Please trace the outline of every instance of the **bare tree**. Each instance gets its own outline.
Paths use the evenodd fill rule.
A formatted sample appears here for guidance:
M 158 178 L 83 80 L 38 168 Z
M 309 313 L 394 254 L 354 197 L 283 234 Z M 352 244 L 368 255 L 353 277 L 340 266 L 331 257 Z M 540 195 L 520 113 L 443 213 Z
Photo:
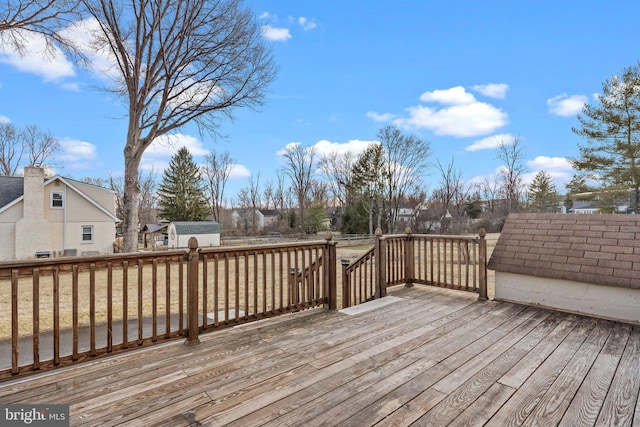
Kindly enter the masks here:
M 68 26 L 81 17 L 81 1 L 77 0 L 8 0 L 0 2 L 0 46 L 5 46 L 20 53 L 24 52 L 29 40 L 29 36 L 34 34 L 43 37 L 46 42 L 46 48 L 45 55 L 53 53 L 56 45 L 61 47 L 79 58 L 83 57 L 82 53 L 74 45 L 72 41 L 65 37 L 61 30 Z
M 25 148 L 20 142 L 20 133 L 12 123 L 2 122 L 0 124 L 0 166 L 2 174 L 6 176 L 14 176 L 17 172 L 20 165 Z
M 333 152 L 321 158 L 319 164 L 319 168 L 325 176 L 331 194 L 335 200 L 337 200 L 340 206 L 344 206 L 347 202 L 348 196 L 348 189 L 351 186 L 353 178 L 353 167 L 357 158 L 355 154 L 351 152 L 337 153 L 339 152 Z
M 51 162 L 60 147 L 60 141 L 49 133 L 41 131 L 36 125 L 28 125 L 23 130 L 10 123 L 0 123 L 0 169 L 4 175 L 11 176 L 16 174 L 21 166 L 24 166 L 22 160 L 26 153 L 27 165 L 39 167 L 52 166 Z
M 224 196 L 226 184 L 230 176 L 235 161 L 227 150 L 221 154 L 214 151 L 210 154 L 205 155 L 205 164 L 202 168 L 202 174 L 205 180 L 211 203 L 213 217 L 216 222 L 220 222 L 221 209 L 223 205 Z
M 263 200 L 265 209 L 270 209 L 272 202 L 275 209 L 275 201 L 274 196 L 275 192 L 273 180 L 267 180 L 263 187 Z
M 465 203 L 468 202 L 470 190 L 462 178 L 462 171 L 456 168 L 453 160 L 445 167 L 437 160 L 437 167 L 440 173 L 440 178 L 439 187 L 433 193 L 432 197 L 440 203 L 443 210 L 442 214 L 449 212 L 455 219 L 459 219 L 464 212 Z
M 156 194 L 158 174 L 153 168 L 146 174 L 141 170 L 137 179 L 140 184 L 141 192 L 138 201 L 138 209 L 140 213 L 140 220 L 141 226 L 158 221 L 157 220 L 156 206 L 157 198 Z M 116 193 L 116 216 L 121 219 L 123 218 L 124 176 L 114 176 L 110 174 L 107 186 Z
M 414 135 L 404 135 L 396 126 L 387 126 L 379 131 L 377 135 L 385 151 L 385 172 L 387 200 L 389 212 L 388 216 L 389 232 L 396 232 L 396 226 L 400 204 L 407 195 L 409 191 L 417 185 L 425 174 L 431 152 L 430 143 Z
M 61 145 L 59 140 L 51 135 L 49 132 L 44 132 L 38 129 L 38 127 L 34 125 L 27 125 L 22 133 L 23 144 L 24 144 L 28 157 L 29 165 L 39 167 L 51 165 L 51 163 L 47 164 L 55 155 L 59 150 Z
M 99 23 L 101 33 L 93 45 L 112 53 L 119 77 L 113 90 L 123 98 L 128 108 L 128 129 L 124 151 L 125 176 L 123 206 L 124 251 L 134 251 L 137 245 L 138 205 L 140 190 L 138 170 L 143 153 L 158 136 L 173 132 L 190 123 L 196 124 L 206 131 L 214 132 L 222 117 L 232 117 L 233 110 L 238 107 L 257 107 L 262 103 L 267 85 L 275 78 L 275 71 L 270 51 L 261 34 L 261 29 L 250 10 L 242 5 L 241 0 L 195 0 L 157 1 L 145 0 L 117 3 L 107 0 L 83 0 L 88 11 Z
M 508 141 L 502 141 L 497 150 L 496 159 L 502 161 L 502 166 L 500 170 L 501 185 L 503 194 L 507 202 L 507 213 L 512 212 L 518 212 L 520 205 L 520 201 L 524 191 L 522 176 L 525 170 L 522 162 L 525 154 L 521 137 L 515 137 Z
M 258 173 L 255 178 L 252 174 L 249 178 L 249 193 L 250 211 L 252 227 L 252 231 L 254 235 L 257 234 L 258 230 L 257 212 L 260 207 L 261 200 L 260 197 L 260 174 Z
M 305 206 L 309 198 L 309 194 L 312 188 L 316 151 L 315 147 L 304 147 L 299 143 L 288 145 L 283 155 L 285 162 L 284 172 L 291 179 L 292 189 L 297 199 L 300 218 L 299 219 L 299 224 L 304 225 Z
M 482 199 L 484 199 L 487 203 L 487 207 L 490 213 L 494 213 L 496 209 L 496 201 L 499 199 L 501 187 L 501 181 L 499 176 L 495 175 L 490 175 L 492 176 L 485 177 L 479 185 L 479 190 Z

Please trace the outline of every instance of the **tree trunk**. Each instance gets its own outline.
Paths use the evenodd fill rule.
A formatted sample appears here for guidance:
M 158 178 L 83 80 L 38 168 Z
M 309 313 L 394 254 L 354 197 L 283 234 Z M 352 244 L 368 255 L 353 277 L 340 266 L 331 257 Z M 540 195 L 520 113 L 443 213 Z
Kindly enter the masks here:
M 140 192 L 140 188 L 138 180 L 138 169 L 141 157 L 141 154 L 136 153 L 135 150 L 125 148 L 124 152 L 125 162 L 123 205 L 123 222 L 122 226 L 123 238 L 123 252 L 135 252 L 138 248 L 138 223 L 139 225 L 138 211 Z M 135 144 L 127 144 L 127 148 Z

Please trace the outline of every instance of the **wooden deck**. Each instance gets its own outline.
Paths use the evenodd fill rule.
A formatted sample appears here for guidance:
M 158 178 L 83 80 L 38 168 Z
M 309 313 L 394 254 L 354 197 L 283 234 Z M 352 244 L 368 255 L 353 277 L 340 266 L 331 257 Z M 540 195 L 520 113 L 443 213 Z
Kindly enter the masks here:
M 391 290 L 390 295 L 400 298 L 388 305 L 354 315 L 317 309 L 267 320 L 202 336 L 200 344 L 190 346 L 177 342 L 69 368 L 0 385 L 0 403 L 70 403 L 71 425 L 273 425 L 342 425 L 346 426 L 391 425 L 561 425 L 569 426 L 592 425 L 640 426 L 640 327 L 496 301 L 478 302 L 475 294 L 418 286 Z

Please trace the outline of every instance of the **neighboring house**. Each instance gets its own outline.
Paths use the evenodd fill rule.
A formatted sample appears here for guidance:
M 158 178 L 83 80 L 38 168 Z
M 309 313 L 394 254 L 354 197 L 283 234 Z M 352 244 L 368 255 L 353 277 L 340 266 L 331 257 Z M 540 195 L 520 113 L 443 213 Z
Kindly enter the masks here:
M 599 208 L 593 205 L 594 202 L 588 201 L 573 201 L 573 207 L 567 210 L 567 213 L 574 214 L 592 214 L 599 213 Z
M 267 227 L 277 224 L 281 217 L 280 211 L 275 210 L 259 209 L 255 210 L 255 215 L 253 209 L 237 209 L 233 211 L 231 216 L 232 220 L 232 226 L 235 228 L 241 228 L 246 225 L 249 229 L 253 224 L 254 220 L 258 230 L 261 230 Z
M 26 259 L 38 256 L 52 256 L 113 253 L 116 225 L 119 221 L 115 214 L 115 192 L 98 186 L 62 177 L 58 175 L 48 179 L 44 178 L 43 169 L 34 167 L 25 167 L 24 177 L 0 177 L 0 235 L 4 238 L 0 250 L 0 260 Z
M 170 222 L 167 228 L 168 238 L 168 248 L 187 248 L 189 240 L 192 236 L 197 239 L 199 247 L 214 246 L 220 246 L 220 241 L 221 227 L 216 221 L 201 221 L 185 222 Z

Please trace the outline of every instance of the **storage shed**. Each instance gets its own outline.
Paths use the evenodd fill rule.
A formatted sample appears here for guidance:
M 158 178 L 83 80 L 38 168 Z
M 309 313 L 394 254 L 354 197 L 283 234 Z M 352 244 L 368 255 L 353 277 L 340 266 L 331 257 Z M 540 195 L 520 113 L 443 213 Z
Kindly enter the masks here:
M 188 247 L 188 242 L 191 237 L 195 237 L 198 241 L 199 247 L 212 246 L 219 246 L 221 229 L 220 224 L 214 221 L 196 221 L 192 222 L 174 222 L 170 223 L 167 229 L 168 237 L 168 248 L 184 248 Z
M 640 324 L 640 215 L 616 215 L 608 214 L 586 215 L 538 214 L 510 214 L 507 219 L 488 265 L 489 269 L 495 270 L 495 299 L 547 307 L 582 314 Z

